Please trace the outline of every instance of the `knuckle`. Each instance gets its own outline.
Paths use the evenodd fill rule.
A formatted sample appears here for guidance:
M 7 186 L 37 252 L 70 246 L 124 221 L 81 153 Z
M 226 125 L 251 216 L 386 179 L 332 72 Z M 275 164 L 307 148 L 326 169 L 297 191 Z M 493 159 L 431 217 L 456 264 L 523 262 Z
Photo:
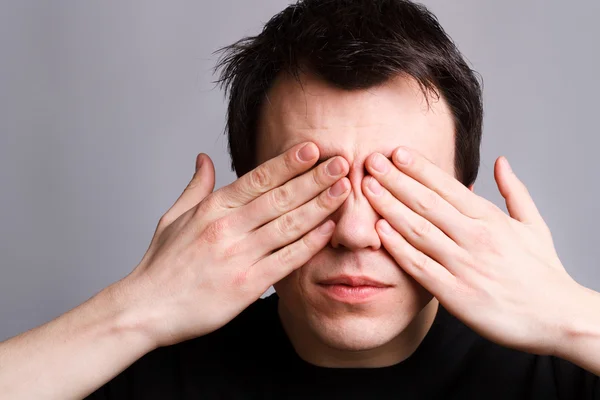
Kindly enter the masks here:
M 301 241 L 302 241 L 303 249 L 307 251 L 312 254 L 316 252 L 321 249 L 320 248 L 319 243 L 315 240 L 314 236 L 309 234 L 304 236 Z
M 218 191 L 214 192 L 206 198 L 202 203 L 203 207 L 207 209 L 215 209 L 220 208 L 225 209 L 229 208 L 225 199 L 224 191 L 220 188 Z
M 292 264 L 294 259 L 295 253 L 293 247 L 294 246 L 287 246 L 283 248 L 277 253 L 278 257 L 278 261 L 280 265 L 285 266 Z
M 199 186 L 201 182 L 199 175 L 195 175 L 192 179 L 188 184 L 184 191 L 185 192 L 191 191 L 192 190 Z
M 318 196 L 316 197 L 315 202 L 317 209 L 322 210 L 329 210 L 334 208 L 335 206 L 335 199 L 330 196 L 328 192 L 328 190 L 325 191 Z
M 498 216 L 503 215 L 504 215 L 504 213 L 498 206 L 491 202 L 487 201 L 485 203 L 484 209 L 485 215 L 484 219 L 491 220 L 496 220 Z
M 290 208 L 294 198 L 289 187 L 285 186 L 282 186 L 271 192 L 270 199 L 271 206 L 276 210 L 281 212 L 286 210 Z
M 295 152 L 291 150 L 286 153 L 285 157 L 283 157 L 283 166 L 285 171 L 291 172 L 295 171 L 298 167 L 298 163 L 296 157 L 296 152 Z
M 196 206 L 196 210 L 195 214 L 197 217 L 201 217 L 205 215 L 209 215 L 220 210 L 228 209 L 229 208 L 225 203 L 222 189 L 219 189 L 206 197 Z
M 315 185 L 318 187 L 323 187 L 327 185 L 331 179 L 326 170 L 327 165 L 328 164 L 324 162 L 318 167 L 320 168 L 315 168 L 311 171 L 311 175 L 314 186 Z
M 439 206 L 440 198 L 435 192 L 431 191 L 425 195 L 421 197 L 417 200 L 417 206 L 420 211 L 427 212 L 433 210 Z
M 242 243 L 238 242 L 236 242 L 227 246 L 223 249 L 222 254 L 223 259 L 228 260 L 237 256 L 244 253 Z
M 416 259 L 413 263 L 414 265 L 417 269 L 427 271 L 429 267 L 431 260 L 429 257 L 422 253 L 419 253 Z
M 423 238 L 427 236 L 432 232 L 433 226 L 431 222 L 425 219 L 423 219 L 423 220 L 416 224 L 413 230 L 415 234 L 418 238 Z
M 170 225 L 171 225 L 174 220 L 170 213 L 168 212 L 167 212 L 160 218 L 157 227 L 157 229 L 161 229 L 160 230 L 164 229 Z
M 483 250 L 487 251 L 494 250 L 495 248 L 494 238 L 490 229 L 486 223 L 480 223 L 472 229 L 472 239 L 476 245 L 477 248 Z
M 278 229 L 281 234 L 287 235 L 295 233 L 299 230 L 299 219 L 294 217 L 290 212 L 281 216 L 278 220 Z
M 259 166 L 250 172 L 249 178 L 250 184 L 253 188 L 260 192 L 265 192 L 269 188 L 272 181 L 271 175 L 267 169 L 263 166 Z
M 249 281 L 248 276 L 248 270 L 246 269 L 242 269 L 235 271 L 232 276 L 232 286 L 238 289 L 247 287 Z
M 208 225 L 204 231 L 201 236 L 203 241 L 209 244 L 215 244 L 220 242 L 226 237 L 226 233 L 230 225 L 230 221 L 228 217 L 224 217 L 214 221 Z

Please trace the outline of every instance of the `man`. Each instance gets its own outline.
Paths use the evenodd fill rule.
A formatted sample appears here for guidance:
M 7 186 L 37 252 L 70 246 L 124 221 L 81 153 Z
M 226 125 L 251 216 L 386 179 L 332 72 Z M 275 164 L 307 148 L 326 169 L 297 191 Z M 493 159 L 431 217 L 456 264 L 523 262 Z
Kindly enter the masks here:
M 199 154 L 193 180 L 170 210 L 161 218 L 148 251 L 131 274 L 54 321 L 4 342 L 0 347 L 0 393 L 8 398 L 177 399 L 208 398 L 452 398 L 553 399 L 600 398 L 600 295 L 577 284 L 564 269 L 554 249 L 550 232 L 525 188 L 501 157 L 497 160 L 494 174 L 510 215 L 472 192 L 479 163 L 482 116 L 480 85 L 434 17 L 425 8 L 404 0 L 304 0 L 285 9 L 268 22 L 261 34 L 227 47 L 220 64 L 222 84 L 229 90 L 228 133 L 233 166 L 240 179 L 214 193 L 214 168 L 209 156 Z M 259 300 L 260 295 L 274 283 L 277 294 Z

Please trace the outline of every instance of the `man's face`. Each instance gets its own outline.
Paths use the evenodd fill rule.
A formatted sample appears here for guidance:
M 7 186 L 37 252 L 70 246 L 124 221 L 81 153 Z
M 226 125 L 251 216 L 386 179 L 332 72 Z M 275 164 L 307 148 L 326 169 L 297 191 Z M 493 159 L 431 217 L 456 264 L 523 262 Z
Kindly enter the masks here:
M 364 350 L 378 348 L 399 336 L 433 297 L 402 270 L 383 247 L 375 229 L 375 224 L 380 217 L 370 204 L 361 189 L 361 182 L 366 173 L 364 165 L 366 158 L 374 152 L 379 152 L 389 158 L 396 147 L 405 145 L 416 149 L 445 171 L 454 176 L 454 131 L 451 114 L 444 100 L 431 98 L 429 107 L 415 80 L 399 77 L 378 87 L 356 91 L 346 91 L 335 88 L 312 76 L 302 75 L 303 87 L 290 77 L 279 77 L 271 89 L 262 109 L 257 140 L 258 163 L 262 163 L 301 142 L 312 141 L 319 147 L 322 161 L 336 155 L 344 157 L 350 165 L 348 177 L 351 183 L 352 191 L 346 201 L 331 217 L 337 224 L 329 245 L 317 254 L 306 264 L 276 284 L 275 288 L 280 298 L 280 310 L 299 327 L 328 346 L 340 350 Z M 362 302 L 348 302 L 329 296 L 319 283 L 327 279 L 344 275 L 367 277 L 391 286 Z

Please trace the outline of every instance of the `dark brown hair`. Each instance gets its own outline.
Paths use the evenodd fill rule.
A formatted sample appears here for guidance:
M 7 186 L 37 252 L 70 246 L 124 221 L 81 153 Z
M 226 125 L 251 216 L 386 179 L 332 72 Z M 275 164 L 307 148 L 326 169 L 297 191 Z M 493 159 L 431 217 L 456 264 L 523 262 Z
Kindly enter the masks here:
M 214 71 L 221 70 L 217 82 L 229 97 L 226 128 L 233 170 L 240 176 L 256 167 L 256 130 L 261 107 L 274 80 L 282 72 L 288 72 L 298 79 L 300 71 L 308 70 L 332 85 L 347 90 L 365 89 L 383 83 L 392 77 L 403 75 L 414 77 L 426 95 L 433 94 L 444 98 L 452 111 L 455 127 L 455 175 L 466 187 L 475 182 L 479 167 L 483 112 L 481 86 L 473 70 L 468 66 L 458 49 L 440 25 L 437 19 L 425 6 L 405 0 L 301 0 L 289 6 L 268 21 L 260 34 L 242 39 L 216 51 L 222 53 Z

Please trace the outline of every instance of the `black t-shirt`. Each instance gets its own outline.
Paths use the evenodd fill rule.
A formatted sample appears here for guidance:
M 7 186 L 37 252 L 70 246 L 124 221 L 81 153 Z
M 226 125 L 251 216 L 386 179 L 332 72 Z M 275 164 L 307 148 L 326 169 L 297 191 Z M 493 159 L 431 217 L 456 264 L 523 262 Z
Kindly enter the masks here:
M 295 352 L 280 323 L 277 311 L 278 296 L 274 294 L 267 298 L 258 300 L 227 325 L 211 334 L 171 346 L 159 348 L 149 353 L 91 395 L 89 399 L 287 399 L 293 398 L 394 399 L 600 399 L 600 383 L 598 377 L 568 362 L 554 357 L 533 355 L 499 346 L 479 336 L 440 306 L 433 325 L 416 351 L 404 361 L 390 367 L 353 369 L 316 367 L 302 360 Z

